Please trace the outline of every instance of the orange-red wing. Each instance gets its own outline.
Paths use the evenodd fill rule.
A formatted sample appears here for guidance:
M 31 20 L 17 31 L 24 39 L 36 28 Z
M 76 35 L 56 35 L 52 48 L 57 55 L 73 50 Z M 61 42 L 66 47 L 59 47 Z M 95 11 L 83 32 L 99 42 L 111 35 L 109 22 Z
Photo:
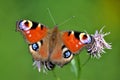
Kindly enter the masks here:
M 76 35 L 74 34 L 75 32 L 72 31 L 72 32 L 65 32 L 63 33 L 62 39 L 65 45 L 72 53 L 75 53 L 77 52 L 83 48 L 85 44 L 82 43 L 79 38 L 79 35 Z M 76 37 L 76 36 L 78 36 Z M 78 32 L 77 32 L 78 33 Z M 80 34 L 80 33 L 79 33 Z M 77 37 L 78 37 L 78 38 Z
M 34 43 L 38 41 L 39 41 L 44 38 L 47 34 L 48 29 L 44 26 L 42 26 L 42 27 L 38 25 L 35 29 L 31 29 L 27 31 L 23 31 L 24 34 L 26 39 L 29 43 Z

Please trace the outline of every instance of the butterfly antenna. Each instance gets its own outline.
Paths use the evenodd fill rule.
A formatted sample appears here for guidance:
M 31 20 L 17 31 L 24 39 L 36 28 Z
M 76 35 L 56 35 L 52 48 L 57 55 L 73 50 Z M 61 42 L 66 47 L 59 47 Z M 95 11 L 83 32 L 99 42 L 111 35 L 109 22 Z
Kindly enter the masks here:
M 73 16 L 69 18 L 60 24 L 58 26 L 62 25 L 66 23 L 72 19 L 76 17 L 74 16 Z
M 49 14 L 52 20 L 54 25 L 56 25 L 56 23 L 51 13 L 49 8 L 47 8 Z

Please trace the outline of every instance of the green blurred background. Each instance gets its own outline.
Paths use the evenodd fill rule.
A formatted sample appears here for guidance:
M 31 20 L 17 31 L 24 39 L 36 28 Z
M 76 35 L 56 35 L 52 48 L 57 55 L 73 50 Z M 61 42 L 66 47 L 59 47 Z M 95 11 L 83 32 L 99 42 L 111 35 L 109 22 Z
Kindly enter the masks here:
M 112 42 L 112 50 L 106 50 L 106 53 L 99 59 L 93 59 L 95 58 L 90 59 L 88 63 L 83 67 L 81 71 L 80 80 L 120 80 L 120 31 L 119 33 L 120 27 L 120 0 L 0 0 L 0 80 L 56 80 L 56 78 L 53 73 L 52 71 L 48 71 L 46 75 L 42 72 L 38 73 L 37 69 L 33 69 L 32 62 L 32 58 L 30 54 L 29 55 L 28 47 L 23 37 L 20 33 L 15 31 L 16 29 L 16 21 L 22 19 L 29 19 L 35 21 L 40 22 L 51 28 L 55 27 L 48 13 L 47 8 L 50 8 L 50 10 L 57 24 L 59 24 L 67 19 L 72 16 L 76 16 L 75 18 L 64 24 L 60 26 L 59 27 L 60 30 L 73 30 L 82 31 L 86 30 L 88 33 L 92 34 L 96 31 L 95 30 L 99 29 L 105 25 L 106 26 L 104 30 L 104 32 L 111 32 L 110 36 L 105 37 L 106 41 L 111 42 Z M 77 78 L 74 72 L 72 72 L 70 63 L 62 68 L 56 67 L 54 71 L 57 76 L 61 80 L 76 80 Z M 80 56 L 80 62 L 83 63 L 87 59 L 88 55 L 87 55 L 85 50 L 83 50 L 79 56 Z

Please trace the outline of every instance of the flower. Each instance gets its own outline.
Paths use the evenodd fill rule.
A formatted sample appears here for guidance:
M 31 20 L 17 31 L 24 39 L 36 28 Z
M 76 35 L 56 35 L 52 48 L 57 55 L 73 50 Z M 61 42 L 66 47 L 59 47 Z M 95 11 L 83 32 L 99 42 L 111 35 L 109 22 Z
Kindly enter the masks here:
M 97 29 L 94 35 L 91 35 L 93 39 L 93 42 L 92 43 L 87 45 L 87 47 L 86 47 L 89 54 L 97 58 L 100 58 L 102 53 L 105 53 L 104 49 L 111 49 L 111 43 L 107 43 L 104 38 L 106 36 L 110 34 L 110 32 L 106 33 L 103 33 L 102 31 L 104 27 L 99 31 Z

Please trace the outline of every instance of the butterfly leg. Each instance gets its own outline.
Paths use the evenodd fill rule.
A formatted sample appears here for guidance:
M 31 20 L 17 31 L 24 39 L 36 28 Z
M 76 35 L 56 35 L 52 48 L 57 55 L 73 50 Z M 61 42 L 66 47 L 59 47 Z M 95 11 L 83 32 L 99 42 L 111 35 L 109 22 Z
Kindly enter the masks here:
M 55 64 L 53 64 L 53 63 L 49 61 L 45 61 L 44 63 L 43 61 L 44 68 L 47 70 L 53 70 L 55 66 Z

